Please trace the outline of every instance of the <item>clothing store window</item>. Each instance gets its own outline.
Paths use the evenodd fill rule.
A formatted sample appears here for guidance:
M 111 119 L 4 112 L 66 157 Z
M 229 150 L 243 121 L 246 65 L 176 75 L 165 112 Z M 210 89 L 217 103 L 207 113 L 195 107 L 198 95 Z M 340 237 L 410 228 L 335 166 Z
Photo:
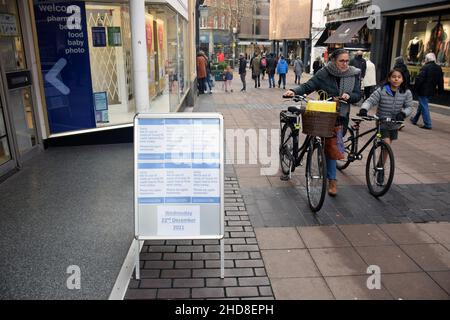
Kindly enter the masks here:
M 400 55 L 404 57 L 406 63 L 411 74 L 411 81 L 413 83 L 422 66 L 425 55 L 430 52 L 436 53 L 436 63 L 441 66 L 444 74 L 444 90 L 450 90 L 450 52 L 449 48 L 450 38 L 450 15 L 444 15 L 442 16 L 437 15 L 433 16 L 405 19 L 403 23 L 403 32 L 401 42 Z
M 146 5 L 146 22 L 147 44 L 149 79 L 150 108 L 152 112 L 176 112 L 180 105 L 188 86 L 185 79 L 185 75 L 188 74 L 185 59 L 188 55 L 187 34 L 188 30 L 187 25 L 187 21 L 181 16 L 167 6 L 155 5 Z

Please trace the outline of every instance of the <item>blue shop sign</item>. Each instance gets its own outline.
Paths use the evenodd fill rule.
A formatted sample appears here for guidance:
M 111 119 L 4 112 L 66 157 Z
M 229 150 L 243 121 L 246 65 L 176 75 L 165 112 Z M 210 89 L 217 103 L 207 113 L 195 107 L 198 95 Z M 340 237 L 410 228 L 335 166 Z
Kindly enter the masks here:
M 50 132 L 57 133 L 83 129 L 96 128 L 96 123 L 94 107 L 88 44 L 88 33 L 87 29 L 85 3 L 80 1 L 52 3 L 35 1 L 34 9 L 40 55 L 41 70 L 44 81 L 44 86 Z

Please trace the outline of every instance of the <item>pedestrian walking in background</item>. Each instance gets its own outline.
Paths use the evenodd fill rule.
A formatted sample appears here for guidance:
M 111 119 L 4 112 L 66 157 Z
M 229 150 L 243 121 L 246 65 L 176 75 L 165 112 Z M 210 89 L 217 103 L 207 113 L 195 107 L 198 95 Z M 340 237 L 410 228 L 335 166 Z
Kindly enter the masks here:
M 274 53 L 270 53 L 269 56 L 269 58 L 267 60 L 267 72 L 269 80 L 269 88 L 275 88 L 275 75 L 277 63 Z
M 389 73 L 384 85 L 373 92 L 370 96 L 363 104 L 358 114 L 360 116 L 367 116 L 368 111 L 372 106 L 377 106 L 377 116 L 381 118 L 390 118 L 398 121 L 402 121 L 412 113 L 413 109 L 413 97 L 411 92 L 406 86 L 403 73 L 398 69 L 392 69 Z M 382 123 L 380 129 L 381 137 L 387 144 L 391 145 L 392 141 L 398 139 L 398 131 L 400 128 L 400 124 Z M 384 184 L 384 171 L 380 170 L 377 174 L 377 182 L 380 186 Z M 387 158 L 387 152 L 382 159 L 378 159 L 383 161 L 380 167 L 384 167 L 384 164 Z
M 205 55 L 203 51 L 199 51 L 196 57 L 197 76 L 198 88 L 198 93 L 203 95 L 206 89 L 206 78 L 207 74 L 206 67 L 206 60 L 204 56 Z
M 255 55 L 252 59 L 250 63 L 250 67 L 252 70 L 252 78 L 254 79 L 255 83 L 255 88 L 259 88 L 260 87 L 260 83 L 261 63 L 260 59 L 261 60 L 257 52 Z
M 233 72 L 230 66 L 226 66 L 228 67 L 225 70 L 224 74 L 225 92 L 228 92 L 228 90 L 231 92 L 233 92 L 232 85 L 233 76 Z
M 262 80 L 264 80 L 267 66 L 267 62 L 266 55 L 267 54 L 263 53 L 261 58 L 261 62 L 260 69 L 261 67 Z
M 313 74 L 315 75 L 323 66 L 324 65 L 320 56 L 318 56 L 315 60 L 313 64 Z
M 411 121 L 415 126 L 422 115 L 424 125 L 420 128 L 427 129 L 432 129 L 432 123 L 429 110 L 429 101 L 436 93 L 441 94 L 443 93 L 443 75 L 442 68 L 436 64 L 436 57 L 434 53 L 428 53 L 425 57 L 425 65 L 421 69 L 415 80 L 415 92 L 418 98 L 419 104 L 416 114 L 411 120 Z
M 206 54 L 204 53 L 203 57 L 205 58 L 206 62 L 206 73 L 205 90 L 206 92 L 207 86 L 209 89 L 209 94 L 212 94 L 212 89 L 213 85 L 211 77 L 211 62 L 208 58 Z
M 277 69 L 277 73 L 279 74 L 278 87 L 279 89 L 281 84 L 282 82 L 283 84 L 283 89 L 286 89 L 286 75 L 288 71 L 288 64 L 284 58 L 284 56 L 281 56 L 279 62 L 278 60 Z
M 309 80 L 305 83 L 284 93 L 284 96 L 291 97 L 295 95 L 300 95 L 309 94 L 315 91 L 322 90 L 328 93 L 328 97 L 338 98 L 347 102 L 346 104 L 338 102 L 339 116 L 335 125 L 341 125 L 346 128 L 349 120 L 350 104 L 358 102 L 361 98 L 360 74 L 360 70 L 349 65 L 349 54 L 347 50 L 341 49 L 336 49 L 330 56 L 330 61 Z M 336 159 L 332 159 L 328 150 L 325 150 L 327 173 L 327 178 L 329 183 L 328 192 L 330 196 L 336 196 L 337 192 L 336 167 Z
M 246 69 L 247 61 L 243 53 L 240 53 L 239 64 L 239 73 L 242 84 L 242 87 L 241 92 L 244 91 L 246 91 Z
M 364 95 L 364 99 L 368 99 L 373 92 L 376 86 L 376 68 L 373 62 L 372 63 L 370 59 L 367 59 L 366 64 L 366 74 L 363 80 Z
M 224 54 L 223 52 L 219 51 L 217 54 L 217 59 L 218 63 L 224 62 L 225 59 Z
M 360 50 L 356 52 L 355 56 L 350 62 L 350 66 L 353 66 L 359 69 L 360 69 L 361 73 L 360 75 L 361 81 L 364 79 L 366 72 L 366 68 L 367 68 L 366 64 L 366 60 L 363 57 L 363 52 Z
M 302 61 L 299 56 L 297 56 L 294 62 L 295 83 L 296 84 L 300 85 L 300 82 L 302 74 L 304 70 L 304 66 Z
M 401 56 L 395 58 L 395 63 L 393 68 L 396 69 L 400 70 L 403 74 L 406 88 L 411 89 L 410 86 L 410 73 L 408 69 L 406 63 L 405 65 L 404 58 Z

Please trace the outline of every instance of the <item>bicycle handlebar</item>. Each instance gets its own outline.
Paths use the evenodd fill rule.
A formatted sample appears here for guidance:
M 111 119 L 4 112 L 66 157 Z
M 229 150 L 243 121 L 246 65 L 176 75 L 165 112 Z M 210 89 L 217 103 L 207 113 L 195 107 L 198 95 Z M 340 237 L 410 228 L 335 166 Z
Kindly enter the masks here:
M 388 117 L 379 117 L 376 115 L 371 116 L 367 115 L 369 116 L 358 116 L 359 118 L 364 120 L 367 121 L 377 121 L 391 123 L 402 124 L 404 121 L 395 120 L 395 119 Z
M 298 102 L 302 100 L 304 101 L 308 101 L 308 99 L 306 95 L 300 96 L 302 95 L 297 95 L 291 96 L 283 95 L 282 97 L 285 99 L 291 99 L 295 102 Z M 340 99 L 338 101 L 338 102 L 346 104 L 348 104 L 348 102 L 344 100 Z M 339 97 L 331 97 L 327 99 L 324 101 L 329 101 L 335 99 L 333 98 L 341 98 Z

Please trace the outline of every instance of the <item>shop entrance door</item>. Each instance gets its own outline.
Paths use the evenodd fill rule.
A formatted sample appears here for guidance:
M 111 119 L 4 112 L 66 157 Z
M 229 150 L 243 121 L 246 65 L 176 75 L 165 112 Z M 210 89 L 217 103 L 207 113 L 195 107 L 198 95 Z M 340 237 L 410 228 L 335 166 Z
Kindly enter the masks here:
M 20 18 L 16 1 L 0 2 L 0 8 L 2 23 L 2 27 L 0 31 L 0 143 L 0 176 L 4 174 L 15 167 L 20 167 L 22 163 L 32 157 L 38 150 L 38 139 L 33 104 L 33 96 L 30 70 L 27 67 L 26 55 L 22 37 Z
M 7 112 L 5 106 L 5 96 L 0 78 L 0 177 L 4 175 L 14 169 L 16 165 L 16 162 L 14 158 L 14 153 L 11 148 L 11 140 L 10 129 L 8 125 Z

